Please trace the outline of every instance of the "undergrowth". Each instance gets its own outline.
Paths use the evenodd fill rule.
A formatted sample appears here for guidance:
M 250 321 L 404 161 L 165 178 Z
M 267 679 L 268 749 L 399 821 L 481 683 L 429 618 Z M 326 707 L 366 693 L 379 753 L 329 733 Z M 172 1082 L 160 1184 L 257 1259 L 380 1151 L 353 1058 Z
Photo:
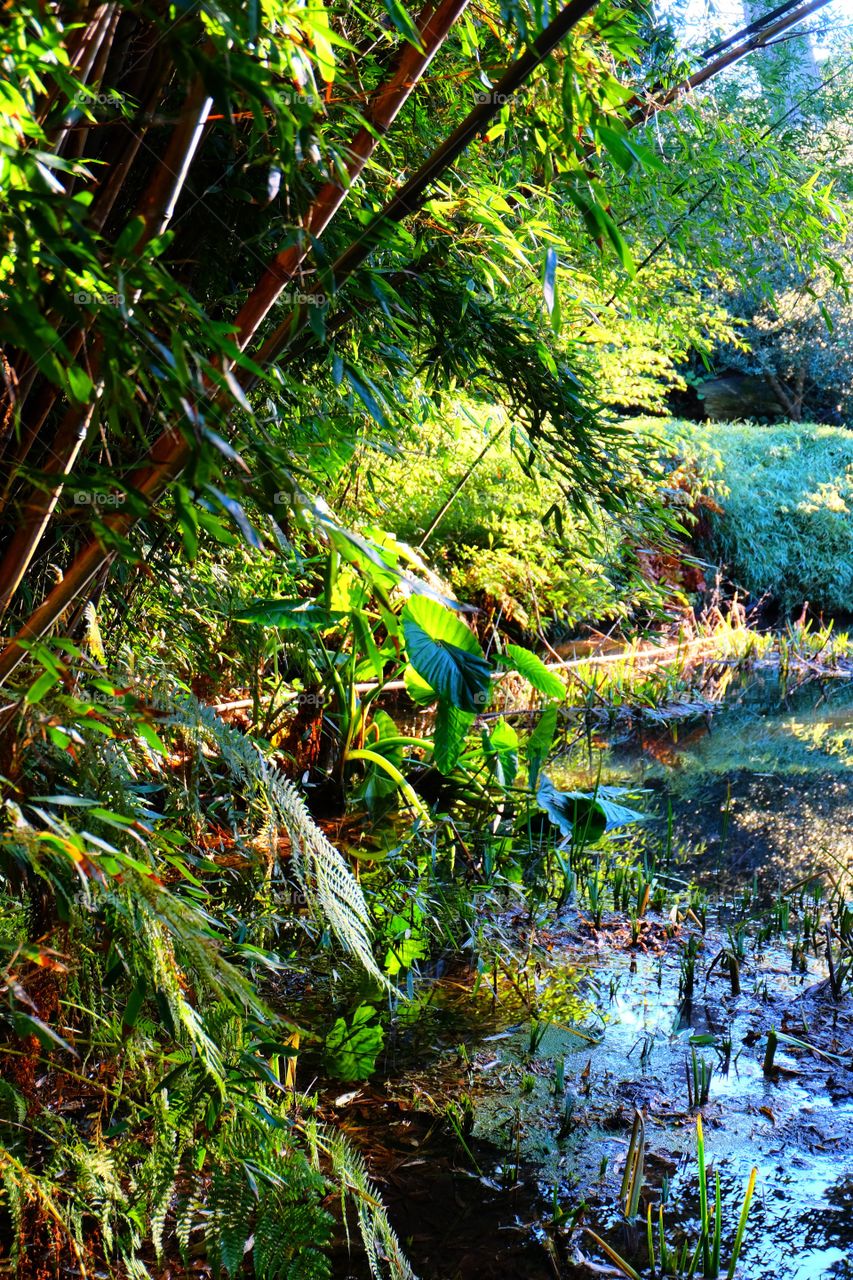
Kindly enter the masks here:
M 141 1277 L 202 1258 L 213 1271 L 234 1276 L 248 1258 L 259 1280 L 307 1280 L 329 1276 L 330 1205 L 338 1194 L 354 1214 L 374 1277 L 406 1277 L 411 1274 L 359 1154 L 315 1117 L 313 1100 L 296 1089 L 295 1067 L 302 1028 L 275 992 L 301 934 L 335 936 L 380 991 L 386 981 L 373 959 L 366 905 L 357 880 L 260 743 L 231 728 L 159 668 L 144 680 L 124 667 L 110 677 L 97 659 L 65 643 L 33 648 L 37 675 L 18 702 L 0 856 L 0 1063 L 0 1170 L 3 1254 L 9 1268 L 43 1277 L 96 1272 Z

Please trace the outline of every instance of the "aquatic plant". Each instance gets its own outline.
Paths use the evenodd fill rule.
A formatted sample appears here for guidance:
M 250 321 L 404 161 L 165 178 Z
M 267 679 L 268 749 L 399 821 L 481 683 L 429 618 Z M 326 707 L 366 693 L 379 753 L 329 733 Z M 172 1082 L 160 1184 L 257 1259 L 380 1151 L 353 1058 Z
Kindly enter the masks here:
M 688 1096 L 688 1103 L 691 1110 L 703 1106 L 708 1102 L 710 1093 L 710 1085 L 713 1074 L 713 1065 L 697 1055 L 695 1046 L 691 1050 L 691 1059 L 685 1062 L 685 1068 Z
M 681 951 L 679 986 L 679 994 L 685 1003 L 689 1003 L 693 997 L 695 986 L 697 957 L 700 949 L 700 939 L 695 935 L 691 935 L 684 944 Z
M 688 907 L 689 911 L 701 928 L 704 935 L 707 927 L 707 919 L 708 897 L 707 891 L 695 884 L 689 886 Z
M 529 1057 L 532 1058 L 538 1053 L 544 1038 L 548 1031 L 551 1024 L 548 1020 L 533 1017 L 529 1023 L 528 1032 L 528 1041 L 527 1052 Z
M 739 925 L 735 934 L 729 928 L 728 933 L 729 945 L 721 948 L 708 968 L 706 976 L 706 985 L 715 967 L 719 964 L 724 972 L 728 973 L 732 995 L 739 995 L 741 991 L 741 960 L 745 958 L 745 926 Z
M 559 1119 L 557 1135 L 559 1140 L 567 1137 L 574 1127 L 574 1117 L 577 1104 L 577 1099 L 572 1093 L 565 1096 Z
M 840 999 L 846 989 L 853 991 L 853 901 L 849 896 L 853 888 L 853 878 L 842 871 L 840 875 L 830 875 L 832 890 L 830 917 L 825 923 L 826 956 L 831 990 L 835 999 Z
M 458 1098 L 448 1102 L 444 1110 L 444 1117 L 471 1165 L 478 1175 L 482 1177 L 482 1171 L 474 1155 L 469 1142 L 473 1128 L 474 1114 L 473 1101 L 469 1094 L 465 1093 Z
M 765 1076 L 773 1075 L 775 1055 L 778 1044 L 778 1036 L 776 1030 L 772 1029 L 767 1032 L 765 1056 L 763 1062 L 763 1072 Z
M 656 1230 L 653 1221 L 653 1206 L 648 1204 L 646 1216 L 647 1275 L 652 1280 L 668 1277 L 685 1280 L 700 1274 L 707 1280 L 718 1280 L 723 1266 L 721 1256 L 723 1215 L 719 1172 L 715 1171 L 712 1209 L 709 1196 L 704 1135 L 701 1116 L 697 1116 L 697 1174 L 700 1214 L 698 1239 L 692 1244 L 686 1236 L 677 1244 L 668 1243 L 666 1236 L 663 1201 L 658 1206 Z M 733 1280 L 742 1248 L 758 1170 L 754 1166 L 745 1189 L 726 1273 L 726 1280 Z M 638 1154 L 641 1150 L 642 1133 L 636 1118 L 632 1133 L 633 1163 L 627 1166 L 620 1193 L 620 1200 L 626 1194 L 630 1195 L 629 1206 L 636 1210 L 639 1198 L 634 1174 L 638 1167 Z M 628 1280 L 643 1280 L 642 1274 L 589 1226 L 583 1228 Z
M 620 1200 L 624 1214 L 629 1220 L 634 1218 L 638 1211 L 640 1195 L 642 1189 L 645 1157 L 645 1123 L 641 1112 L 636 1109 L 633 1123 L 620 1190 Z

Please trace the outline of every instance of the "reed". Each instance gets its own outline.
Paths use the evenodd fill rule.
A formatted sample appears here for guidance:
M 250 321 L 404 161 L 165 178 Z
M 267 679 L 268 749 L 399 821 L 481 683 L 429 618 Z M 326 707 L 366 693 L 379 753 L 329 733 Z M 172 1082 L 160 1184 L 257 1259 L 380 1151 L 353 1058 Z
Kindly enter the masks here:
M 709 1101 L 710 1086 L 713 1075 L 713 1065 L 698 1055 L 694 1046 L 691 1052 L 691 1059 L 685 1062 L 685 1070 L 687 1085 L 689 1106 L 691 1110 L 704 1106 Z
M 714 1170 L 713 1205 L 710 1198 L 704 1132 L 700 1115 L 696 1125 L 698 1186 L 700 1206 L 700 1232 L 695 1243 L 686 1238 L 674 1245 L 667 1242 L 662 1201 L 657 1208 L 657 1223 L 651 1204 L 647 1207 L 645 1219 L 645 1241 L 648 1257 L 648 1277 L 652 1280 L 673 1277 L 677 1280 L 690 1280 L 701 1272 L 705 1280 L 720 1280 L 722 1263 L 723 1212 L 719 1172 Z M 619 1197 L 628 1218 L 634 1218 L 638 1202 L 642 1165 L 637 1158 L 644 1149 L 644 1128 L 641 1115 L 637 1111 Z M 725 1280 L 733 1280 L 745 1237 L 749 1212 L 757 1177 L 757 1168 L 753 1167 L 745 1190 Z M 584 1229 L 622 1274 L 633 1280 L 643 1280 L 641 1273 L 593 1230 L 585 1226 Z
M 637 1110 L 635 1114 L 620 1191 L 620 1200 L 626 1217 L 631 1221 L 638 1213 L 640 1194 L 642 1189 L 645 1157 L 645 1126 L 642 1114 Z

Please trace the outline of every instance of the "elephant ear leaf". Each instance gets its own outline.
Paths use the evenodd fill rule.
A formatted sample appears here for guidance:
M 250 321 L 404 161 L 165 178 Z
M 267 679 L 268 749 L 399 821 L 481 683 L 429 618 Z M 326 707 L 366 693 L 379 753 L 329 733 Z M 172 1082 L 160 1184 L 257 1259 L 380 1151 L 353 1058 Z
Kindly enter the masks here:
M 528 768 L 528 786 L 532 789 L 536 789 L 540 770 L 551 749 L 558 725 L 558 709 L 556 704 L 552 702 L 545 707 L 535 728 L 527 740 L 525 751 Z
M 462 711 L 473 712 L 482 710 L 488 701 L 491 678 L 491 669 L 476 639 L 457 615 L 436 601 L 418 595 L 410 600 L 403 615 L 403 628 L 410 664 L 421 678 L 434 690 L 439 699 Z
M 440 700 L 437 709 L 433 745 L 433 761 L 437 769 L 444 775 L 450 774 L 455 767 L 464 747 L 467 735 L 474 722 L 475 717 L 473 713 L 456 708 L 444 700 Z
M 546 666 L 538 656 L 521 646 L 509 643 L 506 647 L 506 656 L 501 659 L 503 665 L 515 670 L 538 692 L 551 699 L 564 699 L 566 695 L 565 686 L 557 674 Z
M 569 837 L 577 833 L 589 844 L 596 843 L 609 830 L 643 820 L 643 814 L 618 802 L 615 797 L 624 794 L 619 788 L 600 787 L 592 793 L 558 790 L 547 776 L 543 774 L 537 796 L 538 803 L 563 836 Z
M 428 705 L 436 701 L 436 693 L 429 684 L 420 677 L 409 662 L 404 670 L 403 677 L 408 695 L 413 702 L 421 706 Z

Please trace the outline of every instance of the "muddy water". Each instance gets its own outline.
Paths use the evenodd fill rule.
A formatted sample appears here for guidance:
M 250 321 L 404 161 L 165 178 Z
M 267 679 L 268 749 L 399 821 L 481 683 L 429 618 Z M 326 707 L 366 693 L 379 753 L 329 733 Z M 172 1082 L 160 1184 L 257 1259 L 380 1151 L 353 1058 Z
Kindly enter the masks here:
M 702 1108 L 708 1157 L 722 1177 L 723 1257 L 733 1241 L 742 1194 L 753 1164 L 759 1172 L 748 1237 L 738 1274 L 755 1280 L 853 1277 L 853 1070 L 798 1053 L 776 1054 L 780 1072 L 768 1079 L 761 1068 L 767 1027 L 784 1026 L 817 1044 L 814 1027 L 832 1016 L 813 991 L 816 974 L 790 976 L 789 956 L 776 946 L 762 950 L 750 963 L 749 989 L 733 997 L 719 974 L 702 983 L 687 1009 L 679 998 L 679 953 L 648 936 L 645 954 L 620 949 L 618 933 L 604 926 L 597 939 L 598 965 L 588 946 L 576 947 L 577 965 L 589 965 L 600 986 L 599 1021 L 583 1028 L 597 1043 L 582 1041 L 563 1025 L 552 1024 L 532 1058 L 526 1026 L 500 1048 L 501 1063 L 490 1047 L 475 1058 L 488 1083 L 481 1087 L 475 1130 L 492 1140 L 501 1132 L 510 1151 L 515 1140 L 523 1169 L 533 1170 L 541 1192 L 555 1191 L 561 1206 L 587 1202 L 586 1219 L 642 1272 L 646 1256 L 642 1241 L 616 1210 L 630 1124 L 635 1108 L 644 1113 L 646 1128 L 645 1183 L 639 1208 L 657 1207 L 666 1182 L 665 1222 L 673 1240 L 696 1233 L 697 1199 L 695 1112 L 688 1104 L 686 1071 L 691 1059 L 691 1037 L 715 1036 L 716 1046 L 696 1050 L 713 1068 L 709 1100 Z M 853 1024 L 848 1010 L 819 1042 L 850 1058 Z M 563 957 L 540 981 L 544 991 L 561 980 L 572 946 L 570 930 L 563 946 L 556 928 L 549 939 Z M 568 1245 L 560 1274 L 596 1252 Z M 709 929 L 699 967 L 705 967 L 716 942 Z M 555 1069 L 562 1060 L 566 1084 L 560 1091 Z
M 634 941 L 624 917 L 606 913 L 596 929 L 579 901 L 532 921 L 510 912 L 500 927 L 519 942 L 515 963 L 484 977 L 458 971 L 435 980 L 418 1032 L 392 1027 L 381 1081 L 338 1101 L 337 1118 L 369 1152 L 384 1131 L 385 1151 L 373 1167 L 416 1271 L 426 1280 L 570 1277 L 620 1274 L 584 1228 L 591 1227 L 645 1277 L 651 1276 L 643 1226 L 620 1212 L 620 1188 L 634 1115 L 644 1116 L 645 1146 L 640 1215 L 663 1204 L 668 1247 L 697 1240 L 696 1105 L 689 1104 L 687 1076 L 695 1056 L 712 1070 L 708 1100 L 701 1107 L 709 1165 L 720 1174 L 724 1276 L 750 1169 L 759 1173 L 737 1275 L 745 1280 L 853 1280 L 853 995 L 833 1001 L 820 948 L 793 967 L 790 930 L 762 940 L 759 933 L 780 893 L 821 868 L 853 868 L 853 683 L 784 688 L 767 675 L 742 684 L 712 721 L 682 729 L 675 742 L 666 730 L 645 731 L 553 763 L 549 773 L 559 785 L 602 783 L 632 787 L 646 814 L 646 847 L 664 851 L 662 877 L 675 886 L 692 878 L 708 892 L 705 928 L 684 916 L 674 929 L 667 913 L 648 912 Z M 745 925 L 739 994 L 716 958 L 737 920 Z M 763 1069 L 769 1029 L 804 1042 L 825 1056 L 782 1041 L 769 1075 Z M 684 953 L 692 937 L 698 955 L 692 999 L 683 990 Z

